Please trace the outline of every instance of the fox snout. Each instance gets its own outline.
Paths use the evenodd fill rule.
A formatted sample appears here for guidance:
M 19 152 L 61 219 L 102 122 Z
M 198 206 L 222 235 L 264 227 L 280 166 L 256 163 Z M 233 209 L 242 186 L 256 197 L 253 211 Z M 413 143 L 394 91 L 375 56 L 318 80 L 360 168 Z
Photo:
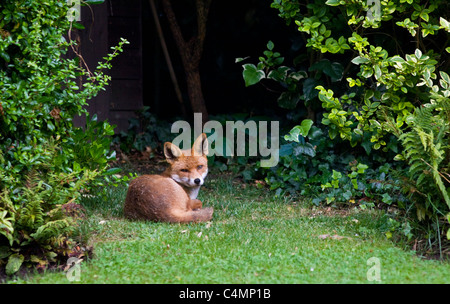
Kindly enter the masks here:
M 171 175 L 172 179 L 173 179 L 179 183 L 187 187 L 193 187 L 200 186 L 204 184 L 204 177 L 200 177 L 192 178 L 185 176 L 184 177 L 177 174 L 173 174 Z M 206 175 L 205 172 L 203 175 L 207 176 Z

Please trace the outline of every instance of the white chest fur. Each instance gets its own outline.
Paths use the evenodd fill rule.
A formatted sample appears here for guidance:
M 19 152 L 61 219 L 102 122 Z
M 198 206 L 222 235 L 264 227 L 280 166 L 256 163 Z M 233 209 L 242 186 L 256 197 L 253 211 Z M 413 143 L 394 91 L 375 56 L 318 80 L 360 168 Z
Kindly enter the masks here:
M 191 199 L 196 199 L 198 195 L 200 188 L 200 186 L 196 186 L 198 187 L 185 188 L 186 190 L 186 191 Z

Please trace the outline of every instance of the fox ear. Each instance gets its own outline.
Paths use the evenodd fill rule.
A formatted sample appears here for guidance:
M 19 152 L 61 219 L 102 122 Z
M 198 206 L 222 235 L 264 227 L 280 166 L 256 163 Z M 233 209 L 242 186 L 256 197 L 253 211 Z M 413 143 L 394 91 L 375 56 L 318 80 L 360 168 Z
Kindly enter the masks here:
M 202 133 L 195 141 L 192 147 L 192 151 L 193 155 L 198 156 L 200 156 L 207 155 L 209 151 L 208 148 L 208 142 L 207 137 L 205 133 Z
M 166 160 L 170 163 L 174 161 L 179 157 L 182 155 L 182 151 L 175 145 L 169 142 L 166 142 L 164 145 L 164 154 L 166 158 Z

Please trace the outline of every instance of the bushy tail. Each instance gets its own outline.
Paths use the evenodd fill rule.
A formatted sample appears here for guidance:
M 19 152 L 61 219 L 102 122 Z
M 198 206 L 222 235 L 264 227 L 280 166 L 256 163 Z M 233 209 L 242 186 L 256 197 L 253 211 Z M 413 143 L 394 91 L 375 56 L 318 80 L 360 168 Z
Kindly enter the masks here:
M 205 208 L 188 211 L 176 210 L 172 212 L 171 217 L 168 221 L 178 223 L 199 222 L 204 222 L 209 221 L 212 219 L 213 209 L 212 207 L 207 207 Z

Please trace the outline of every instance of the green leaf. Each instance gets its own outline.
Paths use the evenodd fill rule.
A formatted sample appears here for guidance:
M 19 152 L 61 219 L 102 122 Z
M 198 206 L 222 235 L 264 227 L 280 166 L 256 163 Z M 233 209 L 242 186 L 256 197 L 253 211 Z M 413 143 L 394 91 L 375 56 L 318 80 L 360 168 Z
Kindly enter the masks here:
M 425 11 L 421 11 L 420 14 L 420 18 L 421 18 L 426 22 L 430 21 L 429 20 L 429 16 L 428 13 L 424 10 Z
M 0 260 L 5 258 L 11 255 L 11 252 L 9 246 L 0 246 Z
M 360 64 L 369 62 L 370 60 L 367 58 L 359 56 L 358 56 L 354 58 L 351 62 L 357 65 L 361 65 Z
M 391 196 L 387 193 L 384 193 L 382 196 L 382 202 L 383 202 L 389 205 L 392 204 L 392 200 Z
M 300 126 L 296 126 L 299 127 L 300 134 L 305 137 L 307 137 L 312 125 L 313 125 L 313 121 L 310 119 L 307 119 L 303 120 Z
M 54 131 L 55 129 L 55 127 L 53 123 L 49 121 L 48 123 L 47 121 L 47 127 L 50 129 L 48 130 Z
M 415 52 L 415 54 L 416 58 L 420 59 L 422 57 L 422 53 L 420 49 L 416 49 Z
M 344 70 L 343 66 L 340 63 L 336 62 L 331 62 L 327 59 L 324 59 L 312 65 L 309 69 L 309 71 L 321 71 L 330 77 L 332 82 L 340 81 L 342 79 Z
M 90 5 L 100 4 L 104 3 L 105 0 L 84 0 L 86 1 L 81 1 L 82 4 L 83 2 Z
M 286 91 L 281 94 L 277 101 L 278 101 L 279 106 L 286 109 L 294 109 L 299 101 L 301 96 L 300 94 L 296 92 Z
M 301 124 L 296 126 L 292 128 L 288 135 L 285 135 L 285 140 L 299 142 L 298 137 L 300 135 L 304 137 L 307 137 L 312 125 L 313 125 L 313 121 L 309 119 L 304 119 Z
M 244 70 L 243 73 L 243 77 L 245 82 L 245 86 L 247 87 L 253 85 L 257 83 L 262 79 L 265 78 L 265 72 L 257 68 L 254 64 L 246 64 L 242 66 Z
M 269 41 L 267 45 L 268 50 L 271 50 L 269 51 L 273 50 L 274 46 L 274 43 L 271 41 Z
M 8 262 L 5 269 L 7 275 L 12 275 L 17 272 L 20 268 L 24 260 L 24 256 L 20 254 L 16 253 L 9 256 Z
M 104 174 L 105 175 L 112 175 L 120 173 L 123 170 L 120 168 L 111 168 L 107 170 Z
M 239 57 L 235 59 L 235 63 L 238 63 L 243 61 L 251 57 L 249 56 L 245 57 L 242 57 L 244 58 Z
M 303 84 L 303 94 L 305 101 L 308 101 L 313 99 L 317 97 L 318 95 L 318 91 L 315 89 L 318 84 L 318 81 L 314 78 L 311 77 L 311 78 L 306 79 Z
M 85 29 L 84 25 L 80 24 L 82 23 L 77 22 L 73 22 L 72 25 L 75 29 L 83 30 Z
M 362 163 L 358 163 L 357 167 L 357 171 L 359 174 L 363 174 L 364 173 L 367 168 L 368 170 L 368 165 L 366 165 Z
M 331 6 L 336 6 L 340 5 L 340 0 L 327 0 L 325 4 Z
M 0 52 L 0 57 L 1 57 L 7 62 L 11 61 L 10 60 L 10 57 L 8 53 L 6 52 Z
M 444 71 L 440 71 L 440 75 L 443 81 L 444 81 L 448 84 L 450 84 L 450 76 L 446 73 Z
M 445 29 L 448 32 L 450 32 L 450 22 L 449 22 L 445 19 L 441 17 L 440 18 L 440 22 L 441 28 Z
M 299 145 L 294 147 L 293 151 L 295 156 L 302 155 L 307 155 L 311 157 L 315 157 L 316 153 L 316 152 L 313 145 L 309 143 L 302 143 L 304 144 L 299 144 Z
M 379 80 L 382 74 L 382 72 L 379 66 L 380 65 L 374 65 L 375 78 L 378 80 Z

